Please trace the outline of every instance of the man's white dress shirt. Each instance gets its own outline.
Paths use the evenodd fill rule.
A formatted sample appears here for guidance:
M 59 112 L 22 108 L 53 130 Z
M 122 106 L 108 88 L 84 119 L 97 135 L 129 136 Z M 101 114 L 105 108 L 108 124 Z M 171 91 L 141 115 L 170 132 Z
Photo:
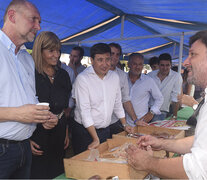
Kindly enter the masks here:
M 163 111 L 169 112 L 169 107 L 171 103 L 171 101 L 174 102 L 178 102 L 177 96 L 181 93 L 182 81 L 183 81 L 181 75 L 178 73 L 172 70 L 171 69 L 167 77 L 162 81 L 161 81 L 157 75 L 159 71 L 160 70 L 156 70 L 149 73 L 148 74 L 155 82 L 159 88 L 164 98 L 164 101 L 162 105 L 160 110 Z
M 121 93 L 122 99 L 122 103 L 124 103 L 128 101 L 130 101 L 129 92 L 129 87 L 128 83 L 127 74 L 123 71 L 120 69 L 116 67 L 117 68 L 113 71 L 116 72 L 118 74 L 120 83 Z M 119 119 L 113 112 L 112 117 L 111 124 L 112 124 L 118 121 Z
M 15 50 L 16 46 L 14 44 L 5 33 L 0 30 L 0 59 L 1 63 L 0 78 L 0 107 L 16 107 L 21 106 L 27 104 L 34 104 L 39 103 L 36 96 L 35 81 L 35 68 L 33 58 L 28 53 L 24 45 L 20 49 L 16 55 Z M 36 127 L 36 124 L 32 123 L 22 123 L 14 121 L 6 121 L 4 122 L 0 122 L 0 138 L 8 139 L 13 140 L 17 140 L 22 141 L 20 140 L 28 139 L 32 134 Z
M 73 88 L 72 97 L 76 100 L 75 117 L 75 121 L 87 128 L 93 125 L 97 129 L 101 128 L 105 128 L 109 126 L 111 121 L 112 112 L 114 112 L 118 118 L 123 118 L 125 116 L 121 100 L 121 94 L 119 80 L 117 73 L 110 71 L 106 74 L 104 78 L 102 79 L 96 74 L 92 65 L 84 71 L 78 75 L 75 81 Z
M 186 173 L 189 179 L 207 179 L 207 132 L 207 95 L 205 95 L 205 101 L 199 112 L 199 114 L 197 119 L 197 123 L 195 131 L 194 141 L 193 145 L 191 149 L 191 153 L 188 153 L 183 156 L 183 165 Z M 207 89 L 205 89 L 206 94 L 207 93 Z
M 153 104 L 150 109 L 153 113 L 158 114 L 160 114 L 160 108 L 163 102 L 163 98 L 162 94 L 156 84 L 153 79 L 148 76 L 144 74 L 141 74 L 140 78 L 136 80 L 136 81 L 133 85 L 128 75 L 128 79 L 130 92 L 130 98 L 137 117 L 139 119 L 149 112 L 149 101 L 151 97 L 153 100 Z M 129 113 L 126 113 L 126 117 L 127 123 L 131 126 L 135 126 L 134 123 L 134 122 L 128 114 Z

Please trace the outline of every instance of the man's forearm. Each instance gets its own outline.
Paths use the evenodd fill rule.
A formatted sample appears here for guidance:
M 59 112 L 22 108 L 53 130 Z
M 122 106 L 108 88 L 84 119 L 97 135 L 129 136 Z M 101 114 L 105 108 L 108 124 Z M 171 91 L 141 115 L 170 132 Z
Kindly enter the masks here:
M 91 136 L 93 140 L 98 140 L 99 139 L 94 126 L 89 126 L 87 129 L 87 130 Z
M 194 136 L 189 136 L 191 137 L 188 137 L 180 139 L 170 140 L 172 139 L 163 139 L 162 142 L 162 147 L 161 149 L 171 152 L 178 153 L 178 154 L 182 154 L 189 153 L 192 146 L 194 140 Z
M 9 121 L 18 121 L 18 109 L 15 107 L 1 107 L 0 110 L 0 122 Z
M 174 102 L 172 103 L 173 107 L 173 116 L 176 116 L 177 118 L 177 113 L 179 109 L 180 105 L 179 102 Z
M 137 118 L 137 116 L 136 115 L 132 104 L 131 101 L 126 101 L 128 102 L 124 102 L 123 105 L 123 106 L 125 110 L 129 115 L 134 122 Z
M 183 158 L 181 157 L 174 158 L 162 159 L 157 158 L 153 157 L 148 165 L 146 165 L 146 170 L 150 173 L 161 178 L 174 179 L 186 179 L 188 178 L 185 172 L 183 165 Z

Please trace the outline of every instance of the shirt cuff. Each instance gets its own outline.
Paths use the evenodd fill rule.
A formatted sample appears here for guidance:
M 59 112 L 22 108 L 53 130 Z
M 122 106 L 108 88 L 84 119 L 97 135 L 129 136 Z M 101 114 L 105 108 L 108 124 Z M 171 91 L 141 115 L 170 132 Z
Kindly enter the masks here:
M 151 111 L 155 112 L 154 113 L 154 114 L 159 115 L 161 114 L 160 109 L 157 108 L 152 106 L 150 110 Z

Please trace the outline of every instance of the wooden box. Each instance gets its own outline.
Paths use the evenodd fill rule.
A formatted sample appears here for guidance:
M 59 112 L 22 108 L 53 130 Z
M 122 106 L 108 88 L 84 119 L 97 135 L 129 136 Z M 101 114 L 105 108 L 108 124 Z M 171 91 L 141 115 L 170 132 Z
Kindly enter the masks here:
M 134 132 L 138 132 L 139 133 L 148 135 L 160 133 L 165 133 L 169 134 L 169 135 L 174 137 L 175 139 L 182 138 L 183 138 L 185 134 L 184 130 L 179 130 L 166 128 L 154 126 L 139 126 L 137 127 L 138 126 L 134 127 Z M 128 134 L 124 131 L 116 135 L 113 136 L 121 135 L 119 136 L 125 136 Z
M 127 164 L 122 164 L 107 162 L 92 161 L 88 161 L 84 160 L 87 159 L 91 151 L 87 150 L 69 159 L 64 159 L 65 174 L 67 178 L 83 179 L 87 179 L 95 175 L 99 175 L 102 179 L 105 179 L 111 177 L 118 176 L 120 180 L 121 179 L 142 179 L 147 176 L 148 173 L 143 171 L 137 171 L 135 170 Z M 100 154 L 105 152 L 115 147 L 122 145 L 127 142 L 135 144 L 136 143 L 136 139 L 121 137 L 117 137 L 114 139 L 109 139 L 105 142 L 100 145 L 98 149 Z
M 154 126 L 139 126 L 137 127 L 138 126 L 134 127 L 134 132 L 137 132 L 143 134 L 150 135 L 154 134 L 165 133 L 169 134 L 169 135 L 174 137 L 176 139 L 185 137 L 185 133 L 184 130 L 179 130 L 166 128 Z M 171 152 L 162 151 L 158 151 L 154 154 L 158 157 L 163 157 L 163 154 L 166 154 L 167 157 L 171 157 L 175 154 Z M 118 136 L 124 137 L 128 136 L 126 135 L 128 134 L 124 131 L 118 134 L 114 135 L 113 134 L 113 138 L 120 137 Z
M 88 161 L 86 161 L 90 153 L 90 151 L 88 150 L 84 152 L 69 159 L 64 159 L 65 174 L 67 178 L 82 179 L 87 179 L 95 175 L 99 175 L 103 180 L 112 176 L 118 176 L 120 180 L 121 179 L 143 179 L 146 177 L 148 173 L 144 171 L 137 171 L 127 164 L 122 164 L 106 162 L 92 161 L 94 162 Z M 113 139 L 108 139 L 107 142 L 101 144 L 98 149 L 100 154 L 101 154 L 108 151 L 108 150 L 118 146 L 122 145 L 127 142 L 135 144 L 138 140 L 135 138 L 130 138 L 126 137 L 126 134 L 127 133 L 123 132 L 117 135 L 113 135 Z M 177 130 L 157 127 L 149 126 L 145 127 L 138 127 L 138 132 L 136 128 L 135 131 L 140 133 L 147 134 L 160 133 L 164 133 L 164 132 L 174 136 L 176 138 L 180 138 L 184 137 L 184 131 Z M 164 151 L 154 151 L 154 156 L 159 157 L 164 157 L 166 156 L 166 152 Z M 170 158 L 172 155 L 172 153 L 170 153 Z

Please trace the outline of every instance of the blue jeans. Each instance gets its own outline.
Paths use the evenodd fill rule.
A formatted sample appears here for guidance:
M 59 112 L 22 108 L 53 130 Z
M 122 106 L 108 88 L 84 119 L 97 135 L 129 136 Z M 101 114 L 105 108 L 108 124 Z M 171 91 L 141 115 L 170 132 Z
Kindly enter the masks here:
M 21 142 L 15 143 L 0 143 L 0 179 L 29 179 L 30 177 L 30 173 L 32 157 L 31 149 L 29 140 L 26 140 Z
M 153 122 L 163 120 L 166 118 L 167 114 L 167 112 L 161 112 L 161 114 L 159 115 L 154 115 L 154 116 L 150 122 L 150 123 Z

